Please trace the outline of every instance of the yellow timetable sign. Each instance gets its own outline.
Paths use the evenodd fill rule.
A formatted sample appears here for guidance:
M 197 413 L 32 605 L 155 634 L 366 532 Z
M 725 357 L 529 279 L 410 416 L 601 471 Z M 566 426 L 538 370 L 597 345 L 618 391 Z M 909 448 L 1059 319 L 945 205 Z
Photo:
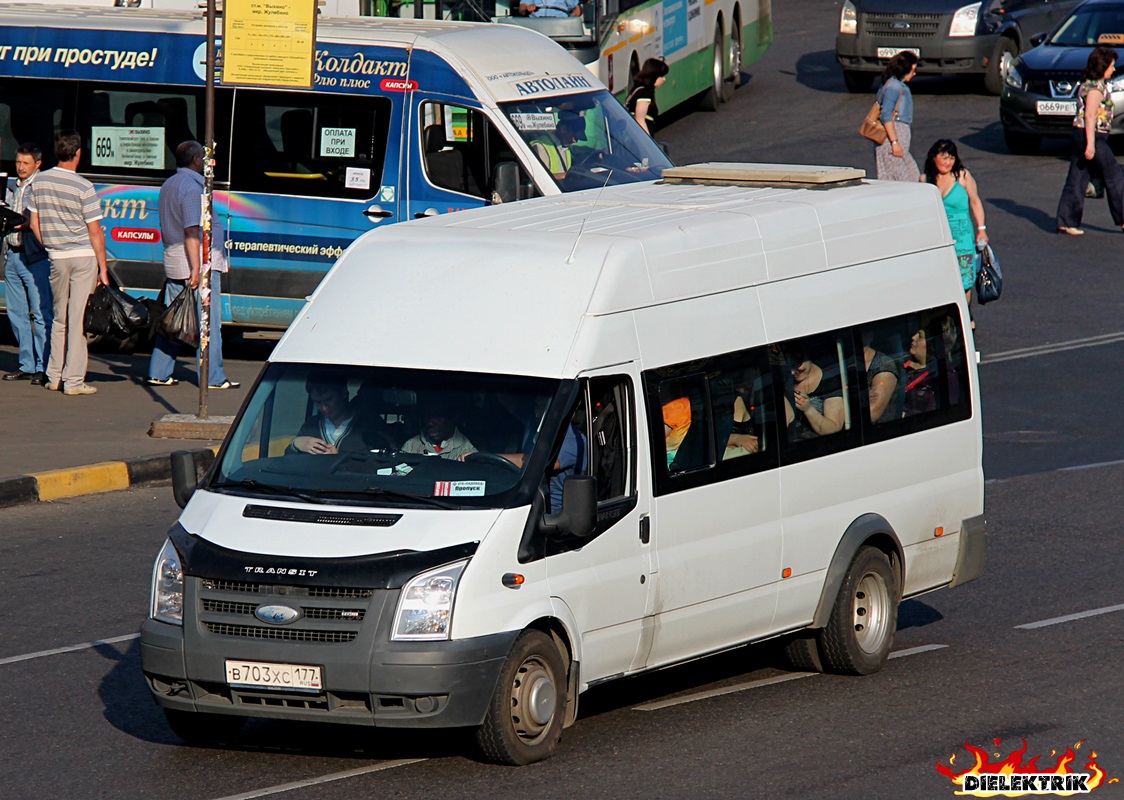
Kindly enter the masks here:
M 226 85 L 243 85 L 302 88 L 312 88 L 315 38 L 316 0 L 225 0 L 223 13 L 222 56 L 222 83 Z

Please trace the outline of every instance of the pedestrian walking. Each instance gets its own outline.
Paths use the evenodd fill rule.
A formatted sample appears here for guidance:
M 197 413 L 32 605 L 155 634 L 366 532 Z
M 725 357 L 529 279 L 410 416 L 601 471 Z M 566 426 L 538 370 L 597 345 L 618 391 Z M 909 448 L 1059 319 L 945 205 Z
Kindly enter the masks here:
M 658 116 L 655 94 L 656 89 L 664 84 L 669 73 L 669 65 L 662 59 L 648 58 L 633 79 L 633 82 L 626 100 L 626 108 L 649 135 L 654 133 Z
M 19 355 L 18 370 L 3 376 L 4 381 L 29 380 L 32 385 L 44 385 L 47 364 L 49 335 L 53 320 L 52 295 L 50 284 L 50 262 L 46 251 L 30 227 L 27 205 L 32 184 L 38 175 L 42 162 L 42 151 L 36 144 L 28 142 L 17 148 L 15 160 L 17 179 L 14 188 L 6 188 L 5 201 L 10 208 L 24 216 L 25 222 L 6 237 L 7 255 L 5 262 L 6 306 L 8 317 L 17 342 Z
M 185 141 L 176 148 L 177 171 L 161 187 L 158 200 L 161 234 L 164 245 L 164 301 L 169 303 L 187 287 L 195 289 L 199 286 L 202 263 L 202 214 L 203 174 L 205 151 L 203 145 L 194 141 Z M 211 227 L 212 241 L 210 268 L 210 342 L 208 388 L 221 390 L 238 388 L 240 384 L 227 378 L 224 372 L 221 336 L 221 275 L 228 270 L 224 247 L 225 237 L 219 218 L 214 214 Z M 158 335 L 155 340 L 146 382 L 154 386 L 172 386 L 179 382 L 173 375 L 179 344 Z
M 912 94 L 908 84 L 916 74 L 919 57 L 911 51 L 902 51 L 889 60 L 883 74 L 883 81 L 876 98 L 880 106 L 880 118 L 886 130 L 887 138 L 885 142 L 875 146 L 876 172 L 878 180 L 919 181 L 920 173 L 917 164 L 910 152 L 911 133 L 914 111 Z
M 54 148 L 57 166 L 41 173 L 33 183 L 28 204 L 31 228 L 36 238 L 46 247 L 50 260 L 50 286 L 53 297 L 53 318 L 45 385 L 50 390 L 62 390 L 65 395 L 92 395 L 97 389 L 85 383 L 88 359 L 84 325 L 84 315 L 87 301 L 98 283 L 109 285 L 104 236 L 100 223 L 101 209 L 93 184 L 76 173 L 82 151 L 82 137 L 75 130 L 62 130 L 55 133 Z
M 1072 124 L 1072 152 L 1069 169 L 1059 202 L 1056 219 L 1057 233 L 1065 235 L 1083 235 L 1084 231 L 1081 227 L 1086 191 L 1092 175 L 1101 178 L 1113 222 L 1119 229 L 1124 223 L 1124 174 L 1108 144 L 1108 138 L 1114 114 L 1114 104 L 1108 82 L 1114 73 L 1117 54 L 1112 48 L 1100 46 L 1095 48 L 1089 56 L 1077 94 L 1079 102 Z
M 960 160 L 956 143 L 947 139 L 940 139 L 929 150 L 924 163 L 925 180 L 937 187 L 941 194 L 953 239 L 966 298 L 969 302 L 979 269 L 981 251 L 988 243 L 983 206 L 974 178 Z

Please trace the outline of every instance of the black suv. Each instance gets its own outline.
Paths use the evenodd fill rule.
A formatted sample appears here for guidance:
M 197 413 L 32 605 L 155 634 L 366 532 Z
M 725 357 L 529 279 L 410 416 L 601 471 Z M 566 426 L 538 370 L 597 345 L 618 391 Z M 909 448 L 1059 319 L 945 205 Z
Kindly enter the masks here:
M 1008 149 L 1015 154 L 1031 154 L 1037 151 L 1044 136 L 1069 137 L 1077 106 L 1076 92 L 1090 53 L 1098 45 L 1106 45 L 1124 54 L 1124 0 L 1088 0 L 1079 6 L 1038 46 L 1025 53 L 1014 63 L 1006 76 L 1006 83 L 1000 101 L 1000 116 Z M 1109 88 L 1118 111 L 1113 122 L 1112 133 L 1124 133 L 1124 64 L 1118 63 L 1116 76 L 1109 82 Z
M 1018 54 L 1029 48 L 1031 39 L 1044 36 L 1078 4 L 1079 0 L 985 0 L 967 3 L 962 0 L 844 0 L 836 43 L 836 57 L 843 69 L 846 86 L 852 93 L 869 91 L 876 76 L 881 73 L 887 60 L 901 50 L 911 50 L 920 56 L 918 74 L 976 74 L 982 76 L 986 89 L 993 94 L 1001 93 L 1008 69 Z

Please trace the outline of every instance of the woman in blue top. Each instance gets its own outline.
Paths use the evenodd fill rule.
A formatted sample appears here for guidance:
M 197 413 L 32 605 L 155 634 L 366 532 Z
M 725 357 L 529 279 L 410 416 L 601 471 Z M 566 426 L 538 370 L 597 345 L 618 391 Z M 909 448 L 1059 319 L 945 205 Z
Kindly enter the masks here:
M 919 170 L 915 160 L 910 153 L 911 129 L 913 118 L 913 101 L 911 92 L 907 84 L 915 75 L 919 57 L 911 51 L 902 51 L 889 60 L 883 74 L 883 83 L 876 98 L 881 108 L 880 118 L 886 129 L 888 137 L 884 143 L 875 147 L 877 178 L 881 180 L 894 180 L 916 182 L 919 178 Z
M 1111 48 L 1099 46 L 1089 56 L 1078 92 L 1078 110 L 1072 124 L 1072 155 L 1069 169 L 1058 207 L 1056 221 L 1058 234 L 1082 235 L 1081 223 L 1086 189 L 1090 181 L 1090 173 L 1102 176 L 1111 216 L 1116 227 L 1124 226 L 1124 176 L 1108 143 L 1114 112 L 1113 96 L 1107 85 L 1114 72 L 1117 53 Z
M 938 188 L 941 194 L 952 235 L 959 264 L 963 287 L 969 302 L 978 272 L 980 258 L 979 253 L 988 242 L 982 201 L 979 196 L 975 180 L 959 159 L 957 147 L 952 140 L 943 139 L 935 142 L 928 152 L 924 166 L 925 180 Z

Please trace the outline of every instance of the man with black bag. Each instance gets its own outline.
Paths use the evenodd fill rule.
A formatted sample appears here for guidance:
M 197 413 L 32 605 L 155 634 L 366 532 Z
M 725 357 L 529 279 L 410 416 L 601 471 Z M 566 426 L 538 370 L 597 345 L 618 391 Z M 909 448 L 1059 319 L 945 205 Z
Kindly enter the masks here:
M 159 213 L 164 252 L 165 279 L 163 296 L 170 309 L 176 297 L 187 288 L 193 293 L 199 288 L 202 257 L 202 215 L 203 173 L 205 150 L 199 142 L 185 141 L 176 148 L 177 172 L 163 183 L 159 195 Z M 241 384 L 230 380 L 224 374 L 221 337 L 221 274 L 227 271 L 224 243 L 225 238 L 218 215 L 214 215 L 212 222 L 212 238 L 210 296 L 210 349 L 208 384 L 210 389 L 237 389 Z M 171 386 L 179 383 L 173 376 L 179 342 L 158 334 L 155 339 L 146 382 L 153 386 Z
M 53 298 L 50 285 L 50 262 L 45 249 L 31 230 L 26 211 L 29 192 L 42 164 L 42 151 L 36 144 L 28 142 L 17 148 L 15 160 L 17 178 L 14 188 L 7 188 L 5 200 L 10 209 L 25 218 L 6 235 L 7 252 L 5 272 L 7 314 L 19 348 L 19 365 L 17 371 L 3 375 L 5 381 L 29 380 L 32 385 L 41 386 L 45 381 L 49 334 L 53 319 Z

